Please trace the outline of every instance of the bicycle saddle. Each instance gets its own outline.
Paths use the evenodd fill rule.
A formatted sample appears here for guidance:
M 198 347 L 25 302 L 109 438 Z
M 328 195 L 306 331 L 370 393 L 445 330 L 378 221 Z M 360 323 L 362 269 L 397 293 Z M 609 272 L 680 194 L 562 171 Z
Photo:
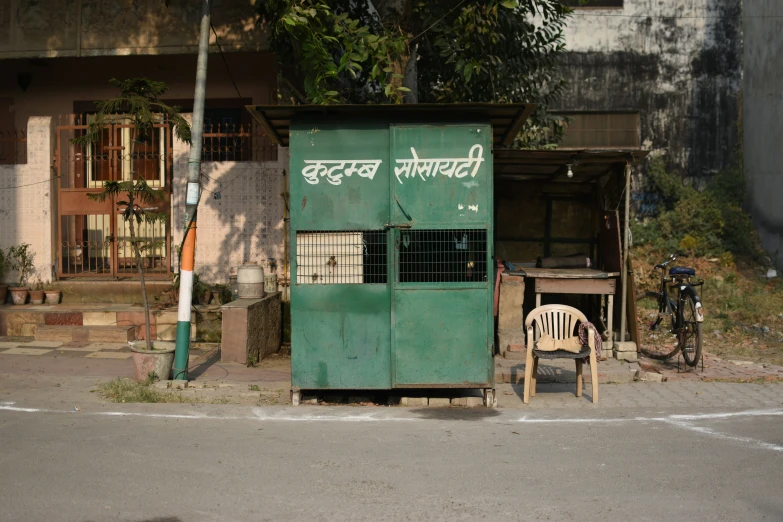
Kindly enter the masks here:
M 669 269 L 669 274 L 673 276 L 695 276 L 696 272 L 695 269 L 686 267 L 673 267 Z

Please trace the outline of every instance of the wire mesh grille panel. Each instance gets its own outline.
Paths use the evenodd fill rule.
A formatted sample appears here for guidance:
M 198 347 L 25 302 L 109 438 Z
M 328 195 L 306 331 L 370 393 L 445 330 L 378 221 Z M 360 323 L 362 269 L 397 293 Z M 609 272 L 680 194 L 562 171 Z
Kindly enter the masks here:
M 166 221 L 157 221 L 151 222 L 145 221 L 140 224 L 134 222 L 135 241 L 139 248 L 143 267 L 149 273 L 165 273 L 169 271 L 168 247 L 166 225 Z M 134 274 L 138 272 L 138 265 L 130 233 L 130 227 L 129 222 L 124 220 L 122 215 L 118 215 L 116 228 L 117 268 L 117 274 Z
M 296 239 L 297 284 L 345 284 L 376 283 L 385 284 L 387 280 L 387 243 L 385 231 L 342 231 L 338 232 L 297 232 Z
M 487 231 L 472 229 L 453 229 L 449 230 L 400 230 L 398 242 L 399 260 L 399 283 L 435 283 L 482 282 L 487 281 Z
M 61 274 L 66 275 L 99 275 L 111 273 L 112 252 L 111 223 L 109 214 L 98 214 L 94 215 L 61 216 L 61 238 L 62 242 L 60 246 L 61 266 Z

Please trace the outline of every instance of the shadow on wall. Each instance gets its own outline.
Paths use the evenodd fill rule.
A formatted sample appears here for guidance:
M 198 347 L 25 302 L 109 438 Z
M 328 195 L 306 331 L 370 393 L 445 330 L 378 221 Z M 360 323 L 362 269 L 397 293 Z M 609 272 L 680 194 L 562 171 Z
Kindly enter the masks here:
M 202 194 L 199 206 L 195 270 L 205 282 L 213 284 L 228 284 L 230 270 L 246 262 L 259 263 L 268 273 L 267 258 L 276 259 L 279 275 L 283 265 L 283 192 L 285 155 L 281 153 L 278 162 L 206 162 L 202 164 Z M 187 155 L 178 154 L 175 148 L 175 194 L 173 198 L 172 238 L 175 247 L 179 247 L 183 238 L 184 191 L 176 189 L 185 186 Z

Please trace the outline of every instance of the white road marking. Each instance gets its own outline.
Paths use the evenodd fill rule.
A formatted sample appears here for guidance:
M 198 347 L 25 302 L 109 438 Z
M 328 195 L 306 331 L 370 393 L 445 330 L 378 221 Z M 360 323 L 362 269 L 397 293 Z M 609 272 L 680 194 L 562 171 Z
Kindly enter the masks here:
M 31 413 L 77 414 L 91 416 L 122 417 L 141 417 L 163 419 L 190 420 L 242 420 L 276 422 L 408 422 L 425 420 L 419 417 L 401 416 L 408 412 L 388 410 L 367 412 L 359 414 L 329 413 L 311 413 L 305 408 L 296 412 L 286 409 L 279 409 L 279 413 L 263 408 L 251 408 L 252 415 L 221 415 L 193 413 L 189 414 L 176 414 L 141 412 L 106 411 L 88 412 L 73 410 L 59 410 L 19 407 L 13 402 L 0 402 L 0 411 Z M 616 424 L 632 422 L 659 422 L 706 436 L 768 450 L 783 452 L 783 446 L 747 437 L 731 435 L 709 428 L 695 425 L 694 422 L 744 417 L 771 416 L 783 416 L 783 408 L 771 410 L 750 410 L 735 412 L 712 413 L 653 417 L 577 418 L 531 418 L 524 416 L 510 422 L 529 424 Z M 490 419 L 486 422 L 509 422 L 504 419 Z
M 706 436 L 735 442 L 739 442 L 765 449 L 783 452 L 783 446 L 766 442 L 752 438 L 730 435 L 717 431 L 713 429 L 695 425 L 694 422 L 742 417 L 765 416 L 778 416 L 783 415 L 783 408 L 774 410 L 750 410 L 733 412 L 681 415 L 671 415 L 660 417 L 630 417 L 594 419 L 576 418 L 541 419 L 524 417 L 517 419 L 517 423 L 543 424 L 547 423 L 582 424 L 624 423 L 631 422 L 662 422 L 678 428 L 690 430 Z

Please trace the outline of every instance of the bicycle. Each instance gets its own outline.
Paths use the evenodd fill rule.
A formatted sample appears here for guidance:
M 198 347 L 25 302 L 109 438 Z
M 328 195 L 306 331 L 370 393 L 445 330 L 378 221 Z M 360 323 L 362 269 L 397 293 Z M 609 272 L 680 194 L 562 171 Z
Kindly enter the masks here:
M 639 347 L 641 352 L 648 357 L 660 360 L 667 360 L 681 351 L 686 364 L 691 367 L 696 366 L 701 357 L 702 345 L 702 323 L 704 319 L 701 301 L 695 287 L 703 285 L 703 281 L 693 281 L 696 273 L 693 268 L 675 266 L 669 269 L 667 278 L 666 268 L 677 259 L 675 255 L 670 255 L 669 260 L 655 266 L 654 270 L 662 270 L 659 292 L 648 291 L 637 298 L 637 319 L 639 327 Z M 676 300 L 669 296 L 669 291 L 677 291 Z

